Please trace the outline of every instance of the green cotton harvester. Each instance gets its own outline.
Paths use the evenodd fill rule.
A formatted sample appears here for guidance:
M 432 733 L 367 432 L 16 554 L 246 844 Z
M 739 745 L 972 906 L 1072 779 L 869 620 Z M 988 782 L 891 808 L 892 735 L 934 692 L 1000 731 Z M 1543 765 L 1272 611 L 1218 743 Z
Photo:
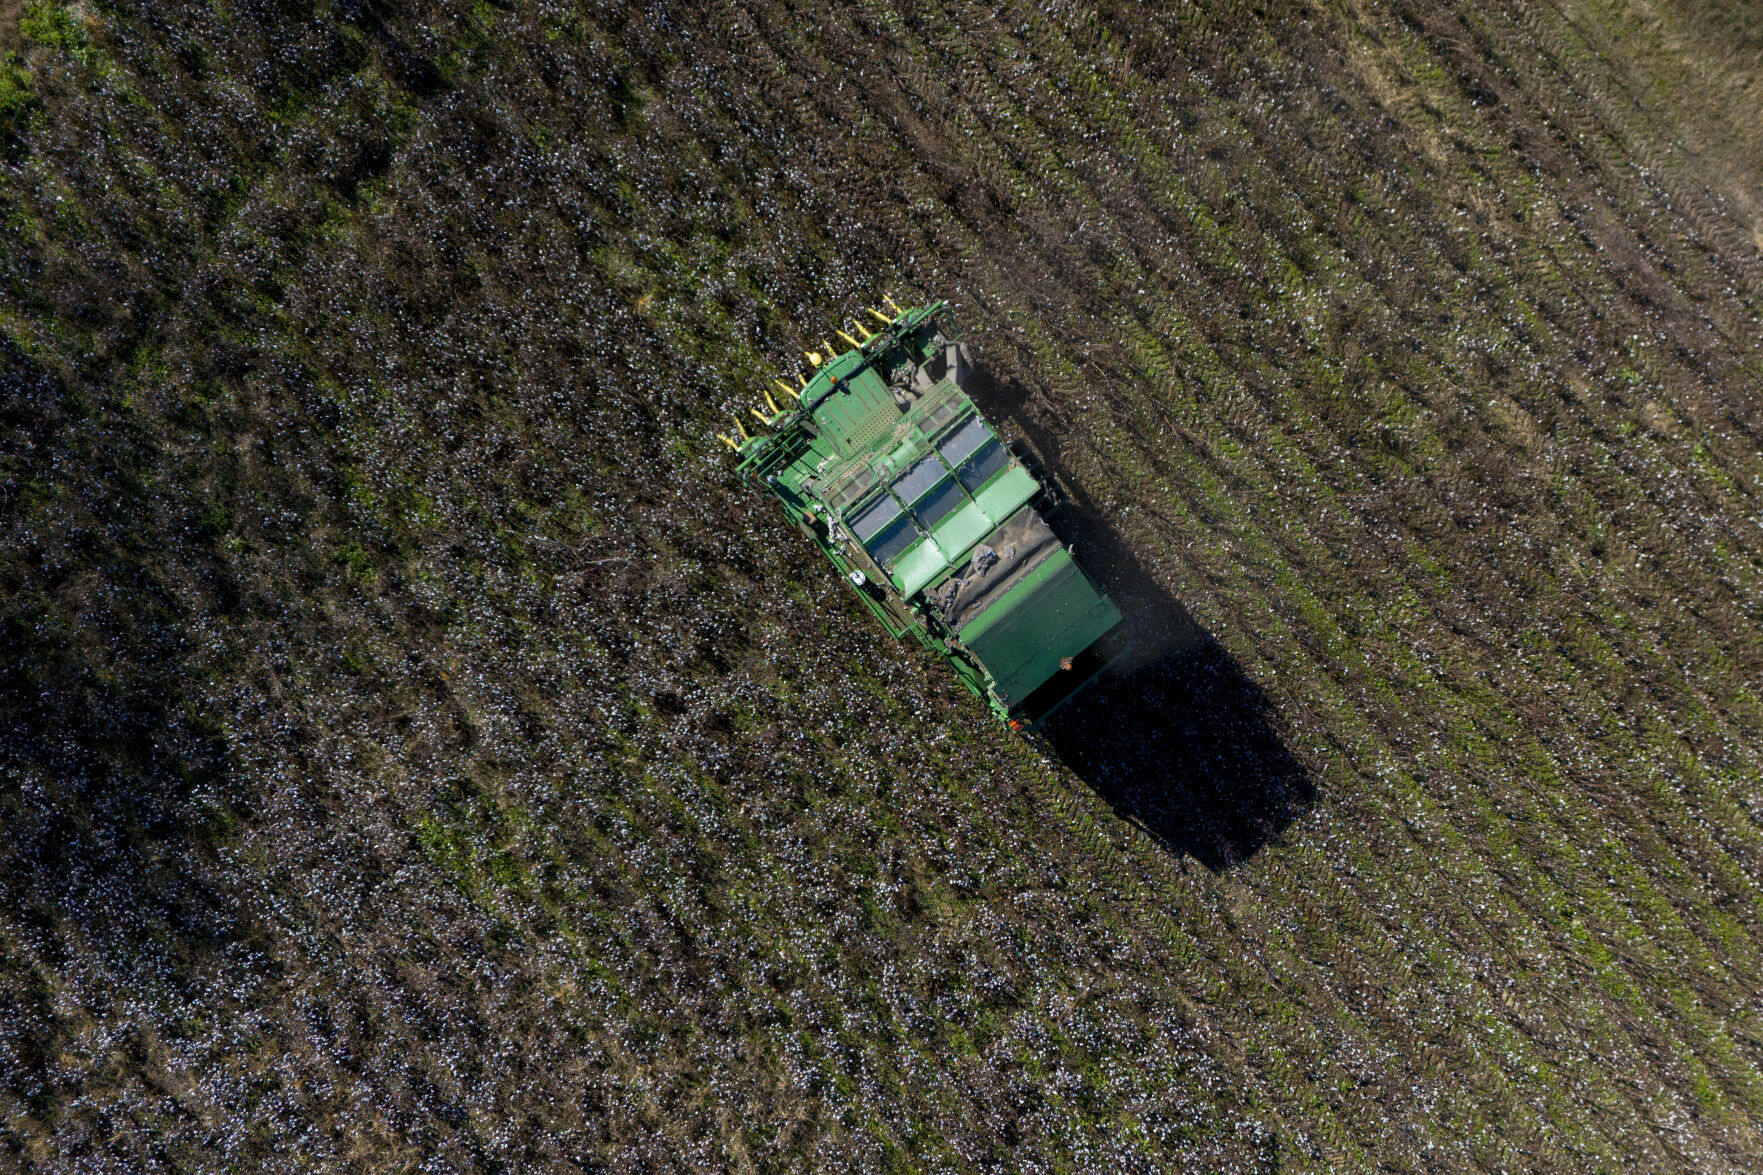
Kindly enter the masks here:
M 781 380 L 782 400 L 766 394 L 766 411 L 752 409 L 765 430 L 721 438 L 740 455 L 739 473 L 778 499 L 789 518 L 815 542 L 895 638 L 912 637 L 950 663 L 960 680 L 1014 730 L 1034 729 L 1126 650 L 1121 613 L 1088 577 L 1044 521 L 1040 509 L 1052 501 L 1051 489 L 997 436 L 965 391 L 972 369 L 967 346 L 938 327 L 943 301 L 902 311 L 889 300 L 893 316 L 869 309 L 881 329 L 839 333 L 851 349 L 807 353 L 815 373 L 794 390 Z

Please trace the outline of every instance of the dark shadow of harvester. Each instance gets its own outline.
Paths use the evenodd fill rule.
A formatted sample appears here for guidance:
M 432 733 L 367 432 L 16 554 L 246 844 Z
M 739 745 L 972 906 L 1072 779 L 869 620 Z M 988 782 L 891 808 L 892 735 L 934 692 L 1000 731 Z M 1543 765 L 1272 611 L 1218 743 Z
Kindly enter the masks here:
M 1055 716 L 1044 735 L 1057 754 L 1121 815 L 1170 848 L 1185 852 L 1216 873 L 1247 859 L 1313 804 L 1317 790 L 1307 770 L 1290 754 L 1275 727 L 1271 707 L 1262 690 L 1242 672 L 1232 656 L 1171 600 L 1172 623 L 1189 634 L 1150 659 L 1105 675 Z
M 1317 789 L 1310 772 L 1286 748 L 1271 701 L 1235 660 L 1140 563 L 1125 540 L 1060 467 L 1059 438 L 1026 417 L 1020 385 L 994 383 L 975 389 L 973 398 L 992 419 L 1010 418 L 1071 497 L 1049 520 L 1058 537 L 1075 551 L 1123 609 L 1134 646 L 1132 653 L 1057 712 L 1042 733 L 1051 749 L 1116 811 L 1169 849 L 1188 855 L 1216 873 L 1249 859 L 1315 802 Z

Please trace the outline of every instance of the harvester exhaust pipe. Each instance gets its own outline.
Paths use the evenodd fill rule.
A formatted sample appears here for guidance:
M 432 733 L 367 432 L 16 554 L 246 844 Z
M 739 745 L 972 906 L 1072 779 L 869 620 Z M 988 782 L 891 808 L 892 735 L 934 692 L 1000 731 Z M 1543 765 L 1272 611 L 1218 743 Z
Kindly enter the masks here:
M 958 387 L 963 387 L 967 374 L 967 369 L 964 359 L 964 350 L 958 342 L 950 342 L 947 346 L 945 354 L 946 377 Z

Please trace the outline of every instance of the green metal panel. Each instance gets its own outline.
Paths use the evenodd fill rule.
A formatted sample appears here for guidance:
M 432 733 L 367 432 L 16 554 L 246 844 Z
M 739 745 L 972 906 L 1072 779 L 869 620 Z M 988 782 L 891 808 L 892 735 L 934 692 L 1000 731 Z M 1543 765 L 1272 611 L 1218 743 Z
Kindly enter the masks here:
M 1062 550 L 961 633 L 963 639 L 994 679 L 994 690 L 1007 705 L 1019 701 L 1058 669 L 1061 659 L 1076 654 L 1122 619 L 1115 606 L 1096 591 L 1066 552 Z
M 998 681 L 996 692 L 1011 705 L 1020 702 L 1060 669 L 1062 661 L 1074 656 L 1099 639 L 1122 620 L 1121 614 L 1111 601 L 1092 592 L 1093 606 L 1063 631 L 1054 636 L 1012 674 Z
M 949 561 L 943 549 L 932 539 L 928 538 L 922 540 L 902 557 L 894 569 L 892 577 L 902 596 L 911 597 L 948 568 Z
M 967 551 L 994 529 L 995 523 L 977 503 L 967 503 L 944 519 L 931 533 L 950 561 L 956 561 L 962 558 Z
M 990 518 L 1001 521 L 1034 497 L 1040 488 L 1034 476 L 1018 464 L 1014 464 L 981 489 L 974 500 Z
M 886 384 L 873 371 L 862 369 L 841 383 L 838 392 L 828 398 L 816 415 L 816 419 L 841 453 L 847 455 L 862 451 L 890 432 L 902 413 L 890 395 Z

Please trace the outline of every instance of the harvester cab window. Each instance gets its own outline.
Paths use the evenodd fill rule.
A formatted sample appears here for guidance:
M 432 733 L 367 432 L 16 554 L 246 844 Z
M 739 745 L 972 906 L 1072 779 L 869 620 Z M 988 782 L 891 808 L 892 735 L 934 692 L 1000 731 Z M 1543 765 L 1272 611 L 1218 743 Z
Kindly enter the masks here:
M 884 493 L 851 515 L 849 524 L 853 533 L 879 564 L 887 568 L 918 536 L 918 531 L 911 518 L 894 498 Z
M 934 456 L 925 456 L 892 482 L 892 489 L 901 502 L 913 504 L 947 474 L 944 465 Z
M 978 417 L 971 417 L 954 429 L 938 445 L 939 452 L 950 468 L 956 468 L 992 437 L 992 433 Z
M 945 517 L 965 503 L 967 498 L 953 478 L 945 478 L 919 501 L 913 508 L 925 528 L 932 528 Z
M 964 503 L 965 497 L 941 461 L 935 455 L 923 458 L 904 475 L 894 481 L 893 488 L 901 501 L 910 504 L 923 527 L 928 530 Z
M 901 506 L 892 498 L 884 493 L 867 505 L 850 516 L 849 523 L 852 531 L 861 543 L 868 545 L 871 539 L 903 514 Z
M 903 516 L 881 532 L 872 543 L 866 545 L 872 556 L 879 564 L 891 570 L 896 559 L 919 538 L 919 531 L 909 516 Z
M 958 470 L 958 478 L 970 493 L 975 493 L 1005 467 L 1010 459 L 1008 453 L 994 437 L 987 440 Z
M 969 418 L 953 429 L 939 444 L 939 451 L 949 467 L 956 470 L 961 482 L 970 493 L 976 492 L 1008 463 L 1007 453 L 986 424 L 976 416 Z

